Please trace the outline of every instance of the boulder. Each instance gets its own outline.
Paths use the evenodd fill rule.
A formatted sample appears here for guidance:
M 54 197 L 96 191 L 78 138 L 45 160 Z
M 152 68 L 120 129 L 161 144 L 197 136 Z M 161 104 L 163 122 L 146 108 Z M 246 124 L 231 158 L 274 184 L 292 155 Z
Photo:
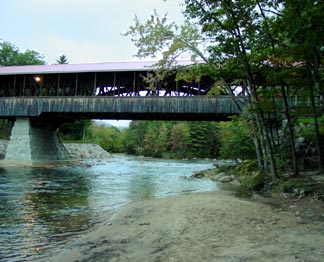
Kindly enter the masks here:
M 225 176 L 221 177 L 218 181 L 224 183 L 233 181 L 233 177 L 231 176 Z

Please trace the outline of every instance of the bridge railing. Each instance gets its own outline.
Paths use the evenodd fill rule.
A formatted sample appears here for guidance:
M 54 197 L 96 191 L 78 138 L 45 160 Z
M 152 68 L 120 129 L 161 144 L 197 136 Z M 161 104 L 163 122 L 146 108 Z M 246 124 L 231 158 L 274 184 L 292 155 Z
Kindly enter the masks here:
M 0 98 L 0 117 L 31 116 L 38 116 L 43 113 L 51 113 L 90 114 L 95 117 L 131 117 L 136 114 L 146 115 L 147 116 L 155 114 L 165 115 L 178 114 L 188 114 L 188 117 L 195 115 L 195 118 L 199 118 L 198 115 L 208 115 L 212 116 L 240 114 L 242 108 L 249 104 L 247 102 L 247 97 L 239 97 L 231 98 L 228 96 L 207 96 L 163 97 L 155 96 L 109 97 L 96 96 L 80 97 L 72 96 L 74 97 L 14 97 Z M 311 110 L 311 103 L 310 99 L 296 96 L 288 97 L 290 109 L 294 110 L 299 108 L 304 109 Z M 269 106 L 270 112 L 274 105 L 276 110 L 283 113 L 283 104 L 281 98 L 276 98 L 273 105 Z M 324 108 L 324 102 L 322 98 L 318 97 L 315 99 L 317 108 Z
M 312 106 L 312 102 L 310 97 L 295 96 L 291 96 L 289 97 L 288 98 L 288 102 L 291 107 L 310 107 Z M 315 107 L 319 108 L 324 106 L 324 98 L 321 96 L 315 96 L 314 99 Z
M 213 116 L 239 114 L 241 108 L 237 106 L 244 103 L 245 98 L 237 98 L 235 102 L 227 96 L 222 96 L 218 97 L 212 96 L 197 96 L 175 97 L 156 97 L 152 96 L 148 97 L 93 97 L 38 97 L 0 98 L 0 116 L 4 117 L 8 116 L 38 116 L 43 113 L 52 113 L 87 114 L 97 117 L 108 117 L 119 116 L 127 117 L 137 115 L 147 116 L 151 115 L 154 118 L 157 114 L 166 116 L 177 115 L 183 115 L 194 116 L 199 119 L 198 115 L 205 116 L 209 115 Z

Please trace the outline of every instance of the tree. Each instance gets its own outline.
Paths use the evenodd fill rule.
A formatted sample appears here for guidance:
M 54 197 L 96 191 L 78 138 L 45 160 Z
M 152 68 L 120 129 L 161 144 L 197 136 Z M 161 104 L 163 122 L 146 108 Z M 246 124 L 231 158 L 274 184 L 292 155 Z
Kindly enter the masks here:
M 219 149 L 219 130 L 218 123 L 214 122 L 198 121 L 191 121 L 193 122 L 188 122 L 188 126 L 190 130 L 190 140 L 191 142 L 189 148 L 192 154 L 198 155 L 203 158 L 204 157 L 217 157 Z
M 183 157 L 181 158 L 187 157 L 187 149 L 190 143 L 190 131 L 188 125 L 184 122 L 182 122 L 174 125 L 171 130 L 171 149 L 175 156 L 178 157 Z
M 225 122 L 220 122 L 220 135 L 221 141 L 220 156 L 225 159 L 237 159 L 244 160 L 248 159 L 252 160 L 256 158 L 256 151 L 251 146 L 253 143 L 252 137 L 253 135 L 249 129 L 249 123 L 247 123 L 247 120 L 239 117 L 236 117 L 231 120 L 233 121 Z
M 91 125 L 91 120 L 76 120 L 75 122 L 66 124 L 60 127 L 58 133 L 61 138 L 61 139 L 66 140 L 74 140 L 72 141 L 84 140 L 86 131 Z
M 260 86 L 257 72 L 258 73 L 262 67 L 262 63 L 266 60 L 263 53 L 260 53 L 260 40 L 264 39 L 260 22 L 262 16 L 256 11 L 256 1 L 252 0 L 236 1 L 229 0 L 225 1 L 206 1 L 186 0 L 187 14 L 197 18 L 202 27 L 202 30 L 207 36 L 214 37 L 218 44 L 210 47 L 211 55 L 215 61 L 226 62 L 226 67 L 232 71 L 238 73 L 237 78 L 241 79 L 243 87 L 251 102 L 250 106 L 254 115 L 247 115 L 248 118 L 254 119 L 257 129 L 259 140 L 258 144 L 262 147 L 263 159 L 263 168 L 267 171 L 268 161 L 269 161 L 272 178 L 274 179 L 278 176 L 275 158 L 275 149 L 271 140 L 270 130 L 267 126 L 265 117 L 266 109 L 261 101 L 262 92 L 263 90 Z
M 115 127 L 113 126 L 97 125 L 96 123 L 92 122 L 92 124 L 89 129 L 88 134 L 90 134 L 86 136 L 86 141 L 90 141 L 91 143 L 95 143 L 99 145 L 104 149 L 109 152 L 116 153 L 120 153 L 122 150 L 121 134 L 119 130 Z
M 44 58 L 45 57 L 36 51 L 32 50 L 27 50 L 24 52 L 19 51 L 17 47 L 10 43 L 5 41 L 1 41 L 0 44 L 0 65 L 5 66 L 27 65 L 40 65 L 45 64 Z
M 168 127 L 166 122 L 162 122 L 160 125 L 158 132 L 157 144 L 159 145 L 159 148 L 162 154 L 162 156 L 169 151 L 170 147 L 170 130 Z
M 275 23 L 278 29 L 278 36 L 285 44 L 285 52 L 288 52 L 293 62 L 304 69 L 307 82 L 306 86 L 309 88 L 309 96 L 311 100 L 314 123 L 314 129 L 317 147 L 319 172 L 324 174 L 324 148 L 321 142 L 317 112 L 314 97 L 316 93 L 324 97 L 323 83 L 323 70 L 322 65 L 323 53 L 324 7 L 321 1 L 306 0 L 302 1 L 287 0 L 284 1 L 285 7 Z
M 60 55 L 58 59 L 56 60 L 57 64 L 68 64 L 69 62 L 66 56 L 67 55 L 62 54 L 64 55 Z
M 143 150 L 144 155 L 148 156 L 157 157 L 161 157 L 162 155 L 162 151 L 160 147 L 159 148 L 159 143 L 157 143 L 159 134 L 157 125 L 151 125 L 151 123 L 145 133 L 144 140 L 144 152 Z

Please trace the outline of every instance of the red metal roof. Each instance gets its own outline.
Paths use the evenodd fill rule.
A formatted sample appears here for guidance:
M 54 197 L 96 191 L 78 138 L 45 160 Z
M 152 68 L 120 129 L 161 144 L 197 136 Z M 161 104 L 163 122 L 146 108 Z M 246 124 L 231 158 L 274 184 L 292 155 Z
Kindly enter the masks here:
M 110 62 L 96 63 L 74 64 L 68 64 L 46 65 L 37 65 L 15 66 L 0 66 L 0 75 L 7 75 L 30 74 L 40 74 L 63 73 L 74 73 L 97 72 L 118 72 L 141 71 L 146 71 L 154 69 L 154 65 L 158 61 L 137 61 L 133 62 Z M 178 61 L 178 64 L 183 66 L 193 64 L 193 62 L 188 60 Z

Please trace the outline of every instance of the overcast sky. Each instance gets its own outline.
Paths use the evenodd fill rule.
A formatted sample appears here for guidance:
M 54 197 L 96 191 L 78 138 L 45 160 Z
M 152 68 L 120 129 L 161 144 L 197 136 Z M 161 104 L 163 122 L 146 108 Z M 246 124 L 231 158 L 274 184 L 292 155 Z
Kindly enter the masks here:
M 167 13 L 170 20 L 182 23 L 181 5 L 180 7 L 181 0 L 169 0 L 165 1 L 161 0 L 1 0 L 0 31 L 0 39 L 7 41 L 15 45 L 22 51 L 26 49 L 36 50 L 45 56 L 46 62 L 50 64 L 55 63 L 57 58 L 62 54 L 66 55 L 70 63 L 102 62 L 111 61 L 125 61 L 134 60 L 135 48 L 129 37 L 121 36 L 133 23 L 134 16 L 137 15 L 141 20 L 145 21 L 153 12 L 155 8 L 160 15 Z
M 144 23 L 155 10 L 161 15 L 167 13 L 170 20 L 178 23 L 182 23 L 183 19 L 180 6 L 181 0 L 169 0 L 165 1 L 161 0 L 1 0 L 0 31 L 0 39 L 10 42 L 16 46 L 22 51 L 29 49 L 37 51 L 45 56 L 45 61 L 49 64 L 54 64 L 59 56 L 63 54 L 67 56 L 69 63 L 107 62 L 110 61 L 129 61 L 134 60 L 135 48 L 129 37 L 122 36 L 134 22 L 134 18 L 136 14 Z M 109 121 L 112 125 L 121 126 L 127 125 L 129 121 Z

